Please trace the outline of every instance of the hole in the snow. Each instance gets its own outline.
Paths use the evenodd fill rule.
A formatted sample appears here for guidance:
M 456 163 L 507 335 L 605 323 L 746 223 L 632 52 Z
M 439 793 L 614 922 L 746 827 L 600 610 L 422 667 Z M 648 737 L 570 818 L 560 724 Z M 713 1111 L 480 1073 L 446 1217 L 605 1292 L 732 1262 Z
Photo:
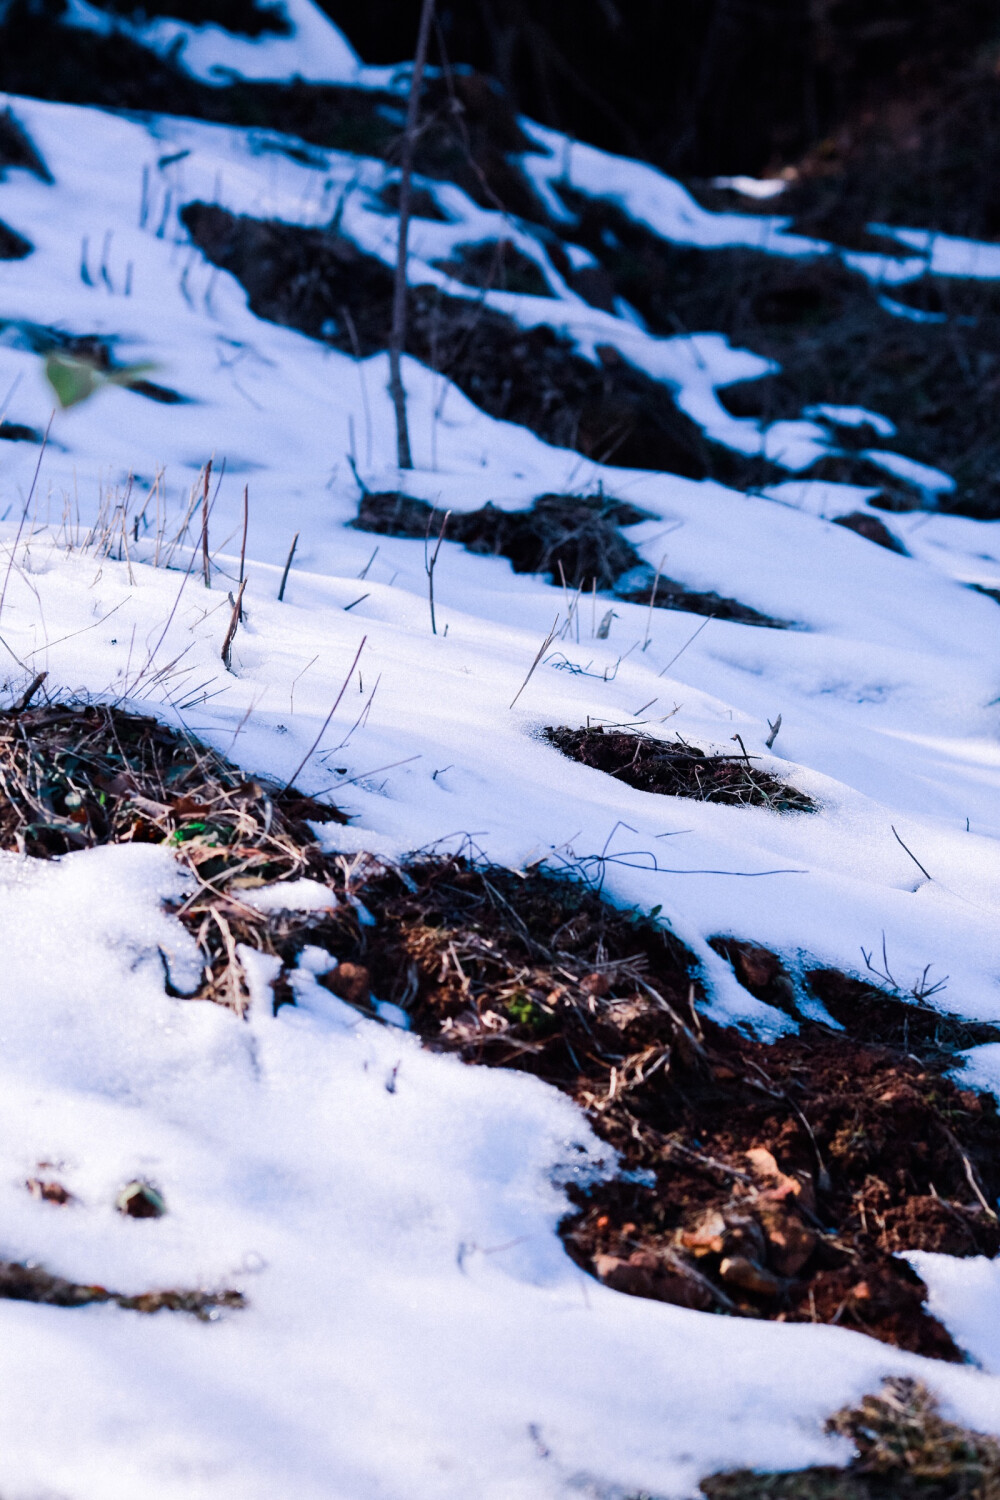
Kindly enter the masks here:
M 708 753 L 677 738 L 670 742 L 633 729 L 607 729 L 603 726 L 572 728 L 562 726 L 545 728 L 544 737 L 572 760 L 615 777 L 638 790 L 734 806 L 765 807 L 778 812 L 802 812 L 815 810 L 815 804 L 809 796 L 753 764 L 753 757 L 740 753 Z
M 24 424 L 0 420 L 0 440 L 13 441 L 25 441 L 37 443 L 42 442 L 42 434 L 36 430 Z

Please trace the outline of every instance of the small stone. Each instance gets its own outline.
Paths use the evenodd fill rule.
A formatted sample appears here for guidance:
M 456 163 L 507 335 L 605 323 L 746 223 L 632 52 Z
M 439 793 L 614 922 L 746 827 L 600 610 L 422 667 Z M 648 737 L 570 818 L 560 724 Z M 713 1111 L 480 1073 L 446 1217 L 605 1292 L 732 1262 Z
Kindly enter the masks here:
M 686 1275 L 682 1268 L 666 1264 L 651 1251 L 636 1251 L 627 1258 L 610 1255 L 597 1255 L 594 1261 L 595 1273 L 604 1284 L 614 1290 L 697 1310 L 706 1310 L 714 1304 L 711 1294 L 694 1276 Z

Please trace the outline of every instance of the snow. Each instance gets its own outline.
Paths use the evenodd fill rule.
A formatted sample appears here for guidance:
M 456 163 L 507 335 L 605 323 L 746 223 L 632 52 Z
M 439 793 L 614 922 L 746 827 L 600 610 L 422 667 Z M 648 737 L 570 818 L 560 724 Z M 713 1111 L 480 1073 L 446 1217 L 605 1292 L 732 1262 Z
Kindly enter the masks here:
M 332 890 L 317 881 L 306 878 L 242 890 L 239 896 L 240 902 L 259 912 L 270 913 L 285 911 L 296 912 L 308 912 L 330 910 L 336 903 L 336 898 Z
M 447 185 L 425 182 L 449 220 L 414 224 L 410 276 L 478 300 L 434 265 L 461 244 L 503 235 L 536 261 L 552 295 L 487 294 L 487 306 L 565 331 L 587 357 L 605 342 L 675 390 L 678 403 L 716 442 L 779 459 L 790 477 L 752 495 L 674 475 L 604 467 L 487 416 L 444 379 L 404 361 L 416 461 L 405 490 L 446 509 L 522 508 L 543 492 L 605 493 L 650 514 L 626 534 L 648 567 L 791 624 L 775 630 L 620 603 L 606 641 L 585 601 L 568 621 L 564 591 L 445 540 L 435 576 L 438 635 L 430 630 L 422 543 L 352 530 L 359 495 L 348 457 L 371 489 L 399 488 L 384 354 L 359 362 L 252 315 L 241 288 L 188 244 L 175 213 L 194 197 L 300 224 L 326 224 L 339 204 L 343 231 L 391 265 L 395 227 L 373 200 L 393 174 L 383 163 L 315 149 L 293 161 L 273 134 L 18 100 L 9 101 L 54 173 L 52 186 L 14 169 L 0 187 L 1 216 L 37 247 L 25 261 L 0 263 L 0 391 L 8 420 L 45 429 L 52 407 L 29 325 L 110 336 L 121 360 L 147 359 L 188 401 L 166 407 L 113 387 L 54 419 L 34 491 L 37 444 L 0 442 L 0 562 L 8 575 L 0 625 L 5 695 L 46 669 L 48 690 L 121 702 L 187 727 L 251 772 L 287 779 L 308 754 L 363 642 L 357 671 L 298 782 L 348 812 L 351 825 L 316 825 L 325 849 L 390 857 L 473 838 L 488 858 L 515 867 L 541 857 L 603 873 L 609 898 L 661 912 L 701 961 L 714 1015 L 774 1037 L 790 1021 L 743 990 L 707 940 L 723 932 L 768 945 L 789 959 L 861 973 L 886 960 L 899 989 L 947 979 L 931 1002 L 981 1020 L 1000 1016 L 997 604 L 964 585 L 1000 583 L 1000 545 L 990 524 L 924 511 L 890 518 L 911 556 L 898 557 L 829 522 L 875 497 L 875 489 L 795 478 L 846 423 L 894 435 L 882 414 L 830 403 L 769 427 L 725 412 L 718 389 L 775 367 L 709 329 L 665 340 L 581 302 L 557 275 L 540 238 Z M 243 950 L 252 1001 L 248 1020 L 164 994 L 162 951 L 177 989 L 195 988 L 198 955 L 162 899 L 183 893 L 182 871 L 165 850 L 138 845 L 79 853 L 45 865 L 0 855 L 5 964 L 0 971 L 0 1254 L 129 1293 L 159 1286 L 238 1287 L 250 1305 L 209 1325 L 100 1306 L 72 1312 L 0 1301 L 0 1490 L 13 1496 L 65 1491 L 77 1500 L 436 1497 L 691 1496 L 702 1473 L 731 1464 L 782 1466 L 845 1459 L 822 1421 L 892 1371 L 921 1374 L 964 1421 L 998 1431 L 997 1265 L 921 1255 L 932 1307 L 983 1370 L 931 1364 L 842 1329 L 728 1320 L 616 1295 L 576 1270 L 555 1235 L 568 1179 L 611 1166 L 577 1110 L 539 1081 L 424 1052 L 387 1004 L 366 1020 L 316 983 L 330 956 L 307 949 L 291 979 L 297 1005 L 271 1013 L 275 961 Z M 796 816 L 653 797 L 560 757 L 538 731 L 591 717 L 726 749 L 738 733 L 759 764 L 812 795 L 819 811 Z M 560 180 L 615 204 L 665 238 L 706 247 L 745 244 L 788 256 L 834 253 L 769 215 L 711 215 L 665 175 L 535 128 L 524 167 L 555 214 Z M 160 20 L 141 28 L 206 79 L 229 66 L 255 76 L 361 77 L 348 45 L 306 0 L 293 0 L 291 37 L 255 41 Z M 202 463 L 216 456 L 210 589 L 174 535 Z M 227 671 L 220 658 L 236 569 L 244 483 L 250 488 L 245 614 Z M 318 881 L 246 890 L 257 909 L 321 910 L 331 895 Z M 132 1222 L 112 1210 L 122 1181 L 153 1180 L 168 1202 L 163 1219 Z M 934 498 L 953 481 L 905 455 L 871 448 L 865 456 Z M 53 1162 L 79 1203 L 59 1211 L 23 1191 L 40 1161 Z M 955 266 L 958 250 L 893 231 L 914 254 L 882 268 Z M 960 1077 L 969 1087 L 1000 1089 L 996 1049 L 974 1048 Z M 557 612 L 558 639 L 511 708 Z M 275 597 L 293 534 L 300 536 L 283 603 Z M 129 474 L 140 527 L 120 522 Z M 75 24 L 107 20 L 75 0 Z
M 913 485 L 932 497 L 956 489 L 954 478 L 939 469 L 916 461 L 904 455 L 881 449 L 866 449 L 860 455 L 887 472 Z
M 105 1306 L 76 1312 L 3 1303 L 0 1373 L 7 1394 L 0 1415 L 4 1483 L 12 1494 L 64 1489 L 86 1500 L 192 1495 L 254 1500 L 282 1491 L 297 1496 L 550 1497 L 590 1484 L 597 1495 L 644 1489 L 681 1495 L 716 1464 L 821 1462 L 842 1452 L 820 1433 L 824 1415 L 892 1372 L 925 1373 L 929 1364 L 840 1329 L 759 1325 L 630 1300 L 585 1279 L 565 1256 L 553 1231 L 564 1202 L 561 1183 L 594 1171 L 602 1153 L 569 1101 L 526 1075 L 470 1069 L 358 1014 L 318 986 L 307 962 L 295 976 L 296 1007 L 253 1006 L 248 1023 L 219 1008 L 167 999 L 157 978 L 156 944 L 187 941 L 157 899 L 178 887 L 178 867 L 164 850 L 138 847 L 85 852 L 36 868 L 7 855 L 0 869 L 8 931 L 0 993 L 4 1253 L 35 1257 L 60 1273 L 133 1293 L 156 1285 L 238 1287 L 251 1305 L 209 1326 L 163 1314 L 148 1319 Z M 933 1369 L 934 1384 L 967 1420 L 988 1424 L 996 1384 L 962 1368 Z M 154 1180 L 168 1207 L 161 1220 L 134 1221 L 111 1206 L 122 1178 Z M 78 1202 L 62 1211 L 30 1198 L 19 1185 L 40 1159 L 53 1163 Z M 40 922 L 67 936 L 36 962 Z
M 781 178 L 773 178 L 761 179 L 739 174 L 734 176 L 718 176 L 712 179 L 712 186 L 721 189 L 729 189 L 751 198 L 759 200 L 767 200 L 781 195 L 788 187 L 788 181 Z
M 1000 275 L 1000 246 L 970 239 L 925 230 L 900 228 L 874 223 L 868 227 L 872 233 L 888 236 L 926 256 L 928 272 L 933 275 L 971 279 L 997 279 Z
M 863 407 L 825 404 L 820 404 L 804 409 L 804 416 L 824 420 L 837 425 L 855 428 L 867 425 L 873 429 L 879 437 L 888 438 L 894 436 L 896 432 L 895 424 L 887 417 Z
M 288 23 L 289 35 L 266 32 L 255 38 L 238 35 L 215 24 L 193 25 L 164 16 L 138 21 L 126 16 L 113 16 L 84 0 L 71 0 L 64 24 L 104 33 L 115 28 L 163 56 L 172 53 L 183 68 L 206 83 L 224 83 L 232 76 L 271 80 L 298 77 L 310 82 L 362 83 L 362 64 L 346 39 L 312 0 L 281 0 L 280 8 Z

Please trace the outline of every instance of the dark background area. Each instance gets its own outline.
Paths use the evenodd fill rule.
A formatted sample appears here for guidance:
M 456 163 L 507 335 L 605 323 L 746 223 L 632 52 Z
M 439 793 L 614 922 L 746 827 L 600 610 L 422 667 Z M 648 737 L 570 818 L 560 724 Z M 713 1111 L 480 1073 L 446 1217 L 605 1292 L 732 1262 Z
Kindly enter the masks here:
M 990 50 L 1000 51 L 1000 7 L 995 0 L 439 0 L 440 26 L 450 60 L 471 65 L 498 78 L 517 110 L 603 147 L 645 157 L 672 171 L 699 175 L 774 170 L 805 153 L 856 113 L 882 106 L 888 96 L 913 96 L 991 62 Z M 413 54 L 420 0 L 320 0 L 367 63 L 396 62 Z

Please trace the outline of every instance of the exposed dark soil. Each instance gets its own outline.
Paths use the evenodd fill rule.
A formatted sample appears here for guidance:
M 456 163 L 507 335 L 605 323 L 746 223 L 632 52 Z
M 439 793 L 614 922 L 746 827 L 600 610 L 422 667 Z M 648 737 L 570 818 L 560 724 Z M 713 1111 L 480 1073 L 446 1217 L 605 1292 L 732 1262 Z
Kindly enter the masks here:
M 905 547 L 886 525 L 877 518 L 863 512 L 855 512 L 835 519 L 833 524 L 841 526 L 854 532 L 865 539 L 902 556 L 908 555 Z
M 161 1290 L 133 1295 L 117 1293 L 98 1285 L 79 1284 L 53 1274 L 38 1266 L 2 1261 L 0 1265 L 0 1298 L 70 1308 L 109 1302 L 123 1308 L 149 1314 L 164 1310 L 188 1312 L 205 1321 L 213 1320 L 222 1310 L 243 1308 L 246 1304 L 245 1298 L 238 1291 L 209 1292 L 202 1290 Z
M 473 553 L 508 557 L 515 572 L 546 573 L 553 584 L 613 591 L 620 600 L 781 629 L 787 624 L 714 592 L 695 592 L 670 579 L 655 576 L 619 530 L 650 518 L 648 514 L 629 504 L 604 496 L 542 495 L 525 511 L 503 511 L 489 504 L 474 512 L 443 512 L 402 493 L 364 491 L 353 527 L 379 534 L 423 539 L 436 538 L 443 530 L 446 539 L 460 542 Z M 645 569 L 647 577 L 637 582 L 636 572 Z
M 567 1248 L 583 1267 L 628 1293 L 744 1316 L 843 1323 L 905 1348 L 952 1360 L 961 1358 L 946 1331 L 924 1311 L 922 1283 L 895 1251 L 924 1248 L 957 1255 L 996 1254 L 1000 1228 L 991 1208 L 1000 1189 L 1000 1124 L 993 1099 L 960 1088 L 944 1075 L 954 1059 L 950 1044 L 983 1032 L 909 1001 L 904 1041 L 897 1040 L 901 1001 L 861 986 L 860 1027 L 891 1039 L 871 1040 L 804 1019 L 798 1033 L 768 1045 L 704 1020 L 696 1009 L 696 963 L 671 934 L 637 911 L 614 910 L 591 886 L 534 869 L 523 875 L 458 859 L 422 857 L 398 871 L 373 862 L 356 873 L 349 889 L 376 921 L 364 926 L 350 903 L 312 924 L 310 939 L 342 961 L 323 982 L 364 1009 L 373 995 L 401 1006 L 426 1042 L 475 1062 L 530 1070 L 566 1091 L 582 1105 L 599 1136 L 619 1150 L 629 1174 L 572 1194 L 578 1207 L 561 1226 Z M 822 983 L 847 1007 L 854 983 L 839 975 Z
M 782 812 L 815 810 L 815 803 L 806 794 L 753 766 L 753 758 L 743 754 L 708 753 L 679 739 L 669 742 L 636 730 L 609 730 L 600 725 L 585 728 L 552 727 L 544 729 L 544 737 L 569 758 L 615 777 L 638 790 L 736 806 L 759 806 Z
M 53 179 L 37 149 L 9 106 L 0 113 L 0 181 L 4 178 L 9 170 L 19 168 L 29 171 L 46 183 L 52 184 Z
M 15 260 L 22 259 L 29 255 L 33 249 L 32 244 L 2 221 L 0 221 L 0 260 Z
M 15 441 L 27 441 L 39 443 L 42 441 L 42 434 L 22 423 L 14 423 L 6 421 L 0 421 L 0 440 Z
M 879 302 L 879 291 L 831 257 L 795 261 L 746 249 L 705 250 L 668 244 L 628 219 L 610 203 L 569 193 L 567 198 L 580 220 L 575 235 L 597 255 L 615 291 L 638 309 L 654 332 L 665 335 L 719 328 L 734 342 L 780 363 L 782 373 L 720 389 L 720 400 L 734 415 L 767 421 L 799 418 L 806 406 L 857 404 L 891 418 L 899 435 L 887 443 L 870 428 L 828 424 L 841 455 L 820 459 L 807 476 L 873 486 L 883 493 L 885 509 L 919 508 L 920 492 L 869 463 L 860 450 L 889 447 L 944 470 L 956 479 L 957 491 L 940 497 L 941 508 L 988 519 L 1000 514 L 1000 299 L 997 283 L 934 278 L 891 290 L 896 301 L 945 315 L 945 323 L 920 323 L 892 314 Z M 835 241 L 842 242 L 841 230 L 830 228 Z
M 545 297 L 551 296 L 551 290 L 545 277 L 537 263 L 521 251 L 509 240 L 500 239 L 457 245 L 452 259 L 435 262 L 438 268 L 465 283 L 488 290 L 498 290 Z
M 866 1395 L 857 1406 L 837 1412 L 826 1424 L 826 1430 L 852 1440 L 856 1452 L 848 1468 L 818 1467 L 782 1473 L 757 1473 L 747 1470 L 717 1474 L 704 1479 L 699 1487 L 708 1500 L 995 1500 L 1000 1491 L 1000 1445 L 995 1438 L 942 1419 L 936 1398 L 921 1382 L 895 1376 L 885 1381 L 880 1396 Z
M 236 34 L 256 38 L 268 34 L 283 36 L 290 34 L 291 27 L 282 5 L 278 3 L 261 4 L 259 0 L 93 0 L 98 8 L 111 14 L 137 22 L 164 16 L 199 25 L 214 24 Z
M 525 425 L 549 443 L 573 448 L 597 461 L 750 485 L 777 476 L 772 466 L 709 443 L 699 427 L 680 411 L 667 388 L 627 363 L 613 348 L 601 346 L 597 365 L 577 354 L 568 339 L 545 326 L 524 329 L 504 315 L 475 301 L 444 295 L 436 288 L 423 286 L 409 289 L 407 349 L 418 360 L 450 377 L 472 401 L 491 416 Z M 392 275 L 387 266 L 335 232 L 234 215 L 217 206 L 199 202 L 188 205 L 180 214 L 193 240 L 211 262 L 237 276 L 256 315 L 296 328 L 354 355 L 365 356 L 386 348 L 391 323 Z

